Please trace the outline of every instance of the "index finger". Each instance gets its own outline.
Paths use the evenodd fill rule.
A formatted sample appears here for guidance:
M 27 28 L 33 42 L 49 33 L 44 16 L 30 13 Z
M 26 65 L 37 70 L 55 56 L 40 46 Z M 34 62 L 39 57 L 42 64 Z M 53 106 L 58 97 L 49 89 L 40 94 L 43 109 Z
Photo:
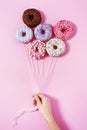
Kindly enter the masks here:
M 42 99 L 46 99 L 48 97 L 42 94 L 38 94 L 38 96 Z

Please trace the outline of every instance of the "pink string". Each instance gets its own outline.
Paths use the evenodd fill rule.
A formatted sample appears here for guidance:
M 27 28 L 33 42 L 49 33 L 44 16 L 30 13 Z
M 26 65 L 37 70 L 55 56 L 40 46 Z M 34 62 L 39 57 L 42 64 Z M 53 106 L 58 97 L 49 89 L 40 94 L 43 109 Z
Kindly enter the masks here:
M 38 60 L 32 59 L 29 55 L 29 53 L 27 49 L 28 49 L 26 46 L 25 47 L 27 54 L 26 59 L 28 67 L 28 69 L 31 69 L 31 71 L 33 82 L 32 81 L 33 85 L 32 83 L 33 88 L 32 86 L 33 93 L 39 92 L 40 91 L 39 84 L 39 80 L 38 82 L 39 76 L 38 78 L 39 73 L 38 62 Z
M 58 58 L 54 57 L 50 57 L 49 63 L 48 66 L 47 72 L 45 72 L 44 76 L 45 74 L 44 79 L 44 83 L 46 83 L 48 78 L 52 73 L 54 69 L 57 62 Z
M 26 60 L 28 65 L 28 69 L 31 69 L 33 82 L 32 81 L 33 85 L 32 83 L 33 87 L 32 88 L 34 95 L 36 93 L 40 93 L 41 92 L 41 88 L 44 83 L 45 82 L 46 82 L 48 77 L 50 73 L 54 68 L 57 61 L 57 57 L 54 61 L 54 57 L 51 57 L 51 60 L 49 64 L 47 73 L 46 74 L 45 67 L 45 59 L 39 60 L 32 59 L 29 55 L 28 51 L 26 50 L 27 52 Z M 24 115 L 25 113 L 29 112 L 33 112 L 39 109 L 36 107 L 28 109 L 24 109 L 17 114 L 13 120 L 13 127 L 15 128 L 16 127 L 18 123 L 18 119 Z M 26 45 L 25 48 L 26 49 Z
M 31 109 L 23 109 L 22 111 L 18 112 L 18 114 L 14 117 L 13 122 L 13 127 L 15 128 L 18 124 L 18 119 L 24 115 L 25 113 L 29 112 L 33 112 L 39 110 L 37 109 L 39 108 L 35 107 Z

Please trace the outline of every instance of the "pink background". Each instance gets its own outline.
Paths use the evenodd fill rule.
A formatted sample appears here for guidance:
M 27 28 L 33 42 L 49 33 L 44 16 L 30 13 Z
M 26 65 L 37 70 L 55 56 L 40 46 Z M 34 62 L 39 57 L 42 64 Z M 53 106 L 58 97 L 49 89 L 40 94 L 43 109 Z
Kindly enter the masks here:
M 66 19 L 71 21 L 76 24 L 77 30 L 76 35 L 71 39 L 67 41 L 68 46 L 68 53 L 64 56 L 58 59 L 55 67 L 54 72 L 48 81 L 44 87 L 42 91 L 46 94 L 51 97 L 52 101 L 53 110 L 55 118 L 59 125 L 62 130 L 87 130 L 87 68 L 87 12 L 87 1 L 85 0 L 47 0 L 13 0 L 15 1 L 9 0 L 2 0 L 0 3 L 0 130 L 13 130 L 12 124 L 12 120 L 14 116 L 21 108 L 30 107 L 32 106 L 32 91 L 31 87 L 32 85 L 32 81 L 30 75 L 32 74 L 28 70 L 26 59 L 26 54 L 24 46 L 16 41 L 15 36 L 15 32 L 18 27 L 24 25 L 21 17 L 24 10 L 32 7 L 36 8 L 44 12 L 46 23 L 54 25 L 59 20 Z M 17 128 L 19 130 L 48 130 L 47 124 L 45 122 L 39 112 L 30 113 L 26 114 L 19 120 L 19 124 Z

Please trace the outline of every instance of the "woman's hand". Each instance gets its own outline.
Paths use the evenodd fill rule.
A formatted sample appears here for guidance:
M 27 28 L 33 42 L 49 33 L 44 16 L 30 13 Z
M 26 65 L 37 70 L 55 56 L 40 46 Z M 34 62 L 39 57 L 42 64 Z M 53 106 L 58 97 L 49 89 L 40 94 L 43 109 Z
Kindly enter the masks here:
M 43 116 L 47 122 L 48 122 L 53 119 L 52 111 L 51 106 L 50 99 L 47 97 L 41 94 L 36 94 L 32 97 L 34 97 L 34 106 L 35 104 L 38 108 L 40 112 Z
M 34 102 L 33 102 L 35 106 L 37 106 L 41 114 L 42 114 L 48 125 L 50 130 L 59 130 L 59 128 L 54 118 L 52 113 L 50 99 L 47 97 L 41 94 L 35 94 L 34 97 Z

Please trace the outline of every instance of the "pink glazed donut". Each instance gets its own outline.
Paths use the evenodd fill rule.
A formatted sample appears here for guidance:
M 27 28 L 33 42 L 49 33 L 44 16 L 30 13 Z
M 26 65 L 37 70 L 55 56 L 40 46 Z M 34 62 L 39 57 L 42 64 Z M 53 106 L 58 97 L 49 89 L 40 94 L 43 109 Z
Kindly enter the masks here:
M 56 37 L 62 39 L 62 40 L 66 40 L 70 39 L 71 35 L 72 36 L 74 29 L 73 25 L 70 21 L 64 20 L 62 20 L 58 22 L 54 27 L 54 33 Z
M 34 40 L 33 42 L 29 42 L 26 48 L 28 52 L 28 53 L 33 59 L 37 59 L 38 60 L 44 58 L 46 54 L 46 47 L 45 43 L 40 41 L 41 40 Z

